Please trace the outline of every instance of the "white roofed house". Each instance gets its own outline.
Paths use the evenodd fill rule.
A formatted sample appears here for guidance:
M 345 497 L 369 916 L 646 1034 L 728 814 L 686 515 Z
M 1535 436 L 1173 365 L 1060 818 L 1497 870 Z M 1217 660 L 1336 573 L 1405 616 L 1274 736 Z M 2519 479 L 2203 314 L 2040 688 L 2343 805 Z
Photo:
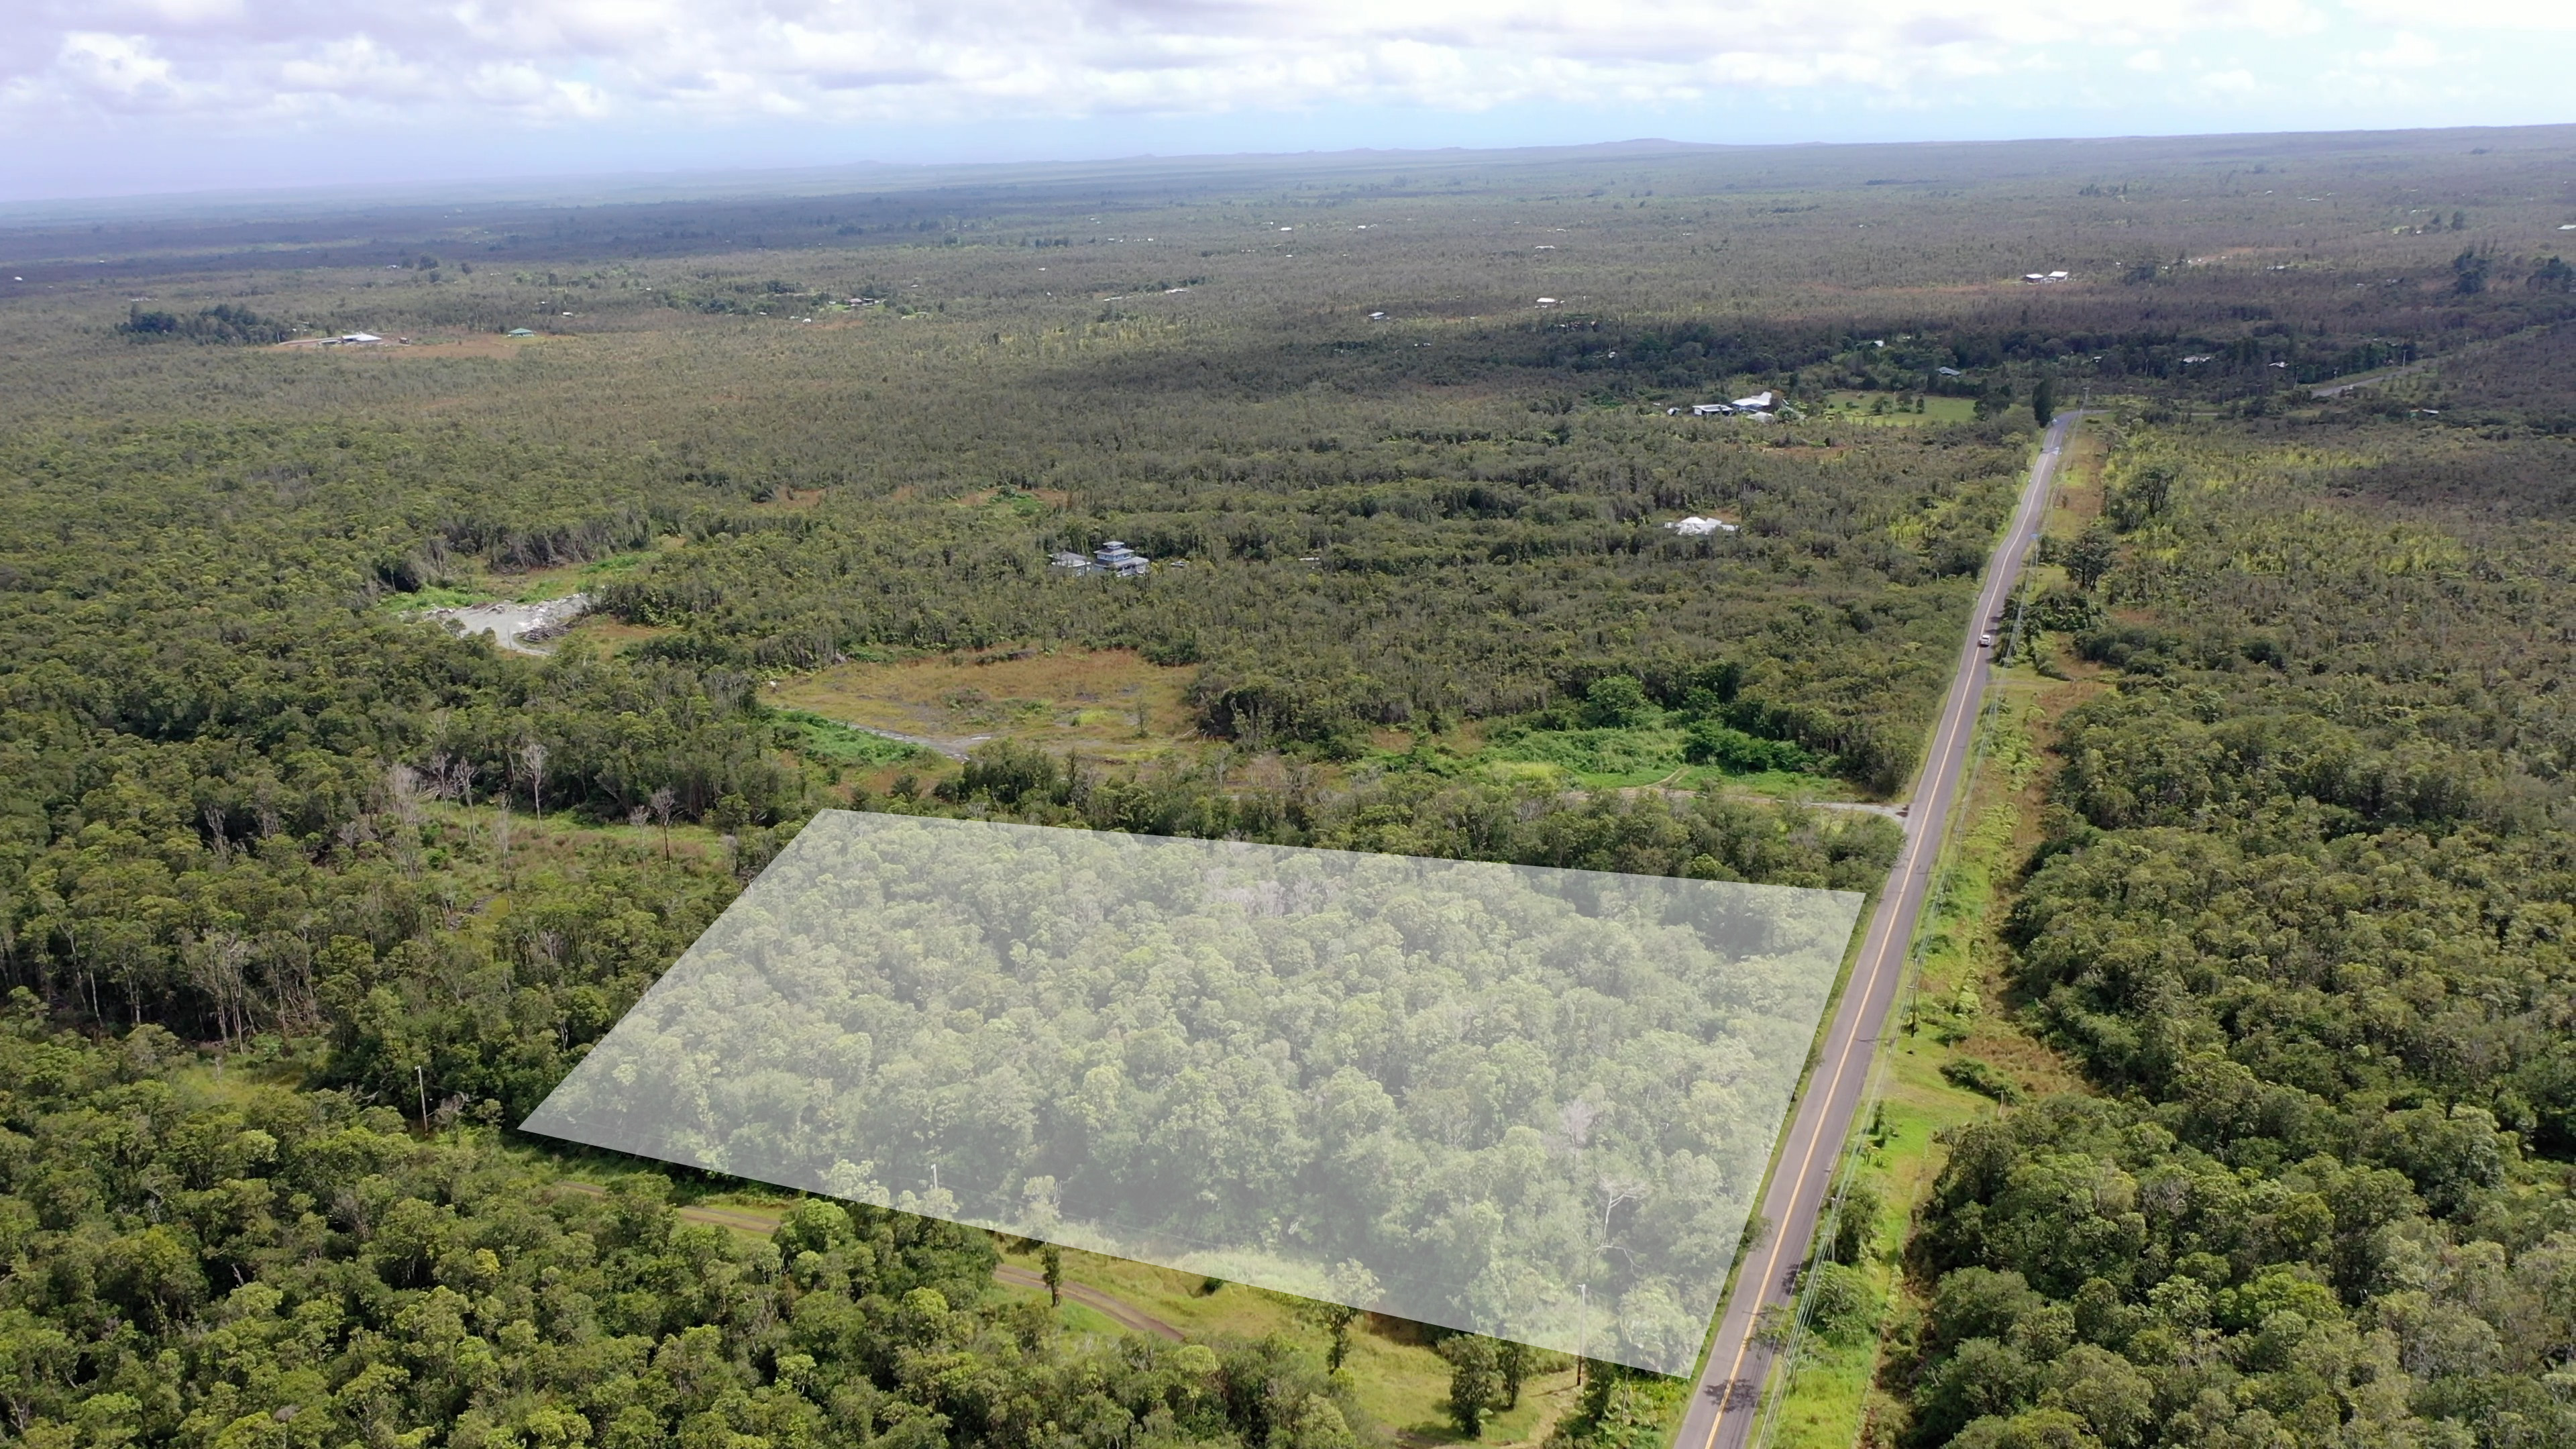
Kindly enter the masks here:
M 1710 535 L 1720 533 L 1734 533 L 1739 531 L 1737 525 L 1713 518 L 1691 516 L 1661 525 L 1685 537 Z
M 1704 403 L 1692 405 L 1691 411 L 1694 416 L 1720 416 L 1732 414 L 1736 409 L 1734 405 L 1726 403 Z
M 1134 552 L 1124 541 L 1109 540 L 1092 555 L 1098 562 L 1098 567 L 1106 569 L 1121 577 L 1138 577 L 1148 573 L 1151 559 Z

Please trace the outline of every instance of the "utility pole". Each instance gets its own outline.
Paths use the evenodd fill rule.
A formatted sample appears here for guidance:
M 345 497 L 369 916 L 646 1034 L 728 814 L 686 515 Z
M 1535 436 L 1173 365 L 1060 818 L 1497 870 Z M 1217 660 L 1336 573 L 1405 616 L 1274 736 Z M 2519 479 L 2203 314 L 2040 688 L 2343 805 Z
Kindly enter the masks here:
M 1579 1285 L 1580 1303 L 1578 1325 L 1578 1361 L 1576 1367 L 1576 1386 L 1578 1390 L 1583 1386 L 1588 1360 L 1588 1283 Z
M 424 1133 L 429 1131 L 429 1123 L 425 1095 L 425 1066 L 416 1065 L 415 1071 L 420 1117 Z

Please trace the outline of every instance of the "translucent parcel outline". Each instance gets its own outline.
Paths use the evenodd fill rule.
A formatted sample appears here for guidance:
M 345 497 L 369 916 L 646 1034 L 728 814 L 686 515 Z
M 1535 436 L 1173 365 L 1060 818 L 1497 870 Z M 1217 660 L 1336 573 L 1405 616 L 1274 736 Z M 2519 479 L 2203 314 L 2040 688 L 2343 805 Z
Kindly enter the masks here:
M 816 818 L 521 1126 L 533 1132 L 1676 1374 L 1693 1364 L 1858 914 L 1858 894 L 832 811 Z

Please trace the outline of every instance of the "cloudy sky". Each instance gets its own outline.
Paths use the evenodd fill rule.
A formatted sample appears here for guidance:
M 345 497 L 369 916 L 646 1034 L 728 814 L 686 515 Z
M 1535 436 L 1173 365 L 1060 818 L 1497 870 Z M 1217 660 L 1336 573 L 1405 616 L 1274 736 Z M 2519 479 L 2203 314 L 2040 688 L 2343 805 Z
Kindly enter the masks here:
M 2386 0 L 1802 0 L 1761 5 L 1675 0 L 0 0 L 0 200 L 178 190 L 879 161 L 999 160 L 1395 146 L 1577 143 L 1653 136 L 1696 141 L 1931 139 L 2558 122 L 2576 120 L 2565 73 L 2576 52 L 2576 2 L 2485 0 L 2445 7 Z

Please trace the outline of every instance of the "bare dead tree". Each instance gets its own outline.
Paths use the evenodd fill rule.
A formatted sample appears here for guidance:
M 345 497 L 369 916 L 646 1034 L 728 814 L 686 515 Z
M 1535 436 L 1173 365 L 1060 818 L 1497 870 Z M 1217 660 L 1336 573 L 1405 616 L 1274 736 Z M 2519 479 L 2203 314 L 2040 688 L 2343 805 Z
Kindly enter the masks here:
M 1598 1180 L 1597 1187 L 1605 1199 L 1602 1214 L 1602 1238 L 1606 1244 L 1609 1237 L 1610 1222 L 1615 1209 L 1623 1203 L 1643 1200 L 1649 1185 L 1640 1180 L 1620 1178 L 1604 1175 Z
M 539 822 L 543 817 L 542 791 L 549 751 L 543 743 L 531 738 L 522 742 L 517 751 L 517 757 L 529 781 L 534 813 Z
M 418 827 L 422 820 L 421 800 L 434 791 L 435 787 L 425 783 L 421 773 L 406 765 L 394 764 L 387 768 L 382 785 L 387 809 L 402 824 Z
M 325 1022 L 313 981 L 313 944 L 309 937 L 310 928 L 321 918 L 308 915 L 301 932 L 271 932 L 261 937 L 256 954 L 264 965 L 269 1008 L 284 1033 L 317 1032 Z
M 664 785 L 656 789 L 650 798 L 649 807 L 660 827 L 665 851 L 666 863 L 672 859 L 669 830 L 672 818 L 676 808 L 676 794 L 670 786 Z
M 228 1051 L 239 1038 L 247 1034 L 247 995 L 244 967 L 250 956 L 249 944 L 236 933 L 216 930 L 199 937 L 182 949 L 183 960 L 192 983 L 205 994 L 213 1006 L 219 1038 Z

